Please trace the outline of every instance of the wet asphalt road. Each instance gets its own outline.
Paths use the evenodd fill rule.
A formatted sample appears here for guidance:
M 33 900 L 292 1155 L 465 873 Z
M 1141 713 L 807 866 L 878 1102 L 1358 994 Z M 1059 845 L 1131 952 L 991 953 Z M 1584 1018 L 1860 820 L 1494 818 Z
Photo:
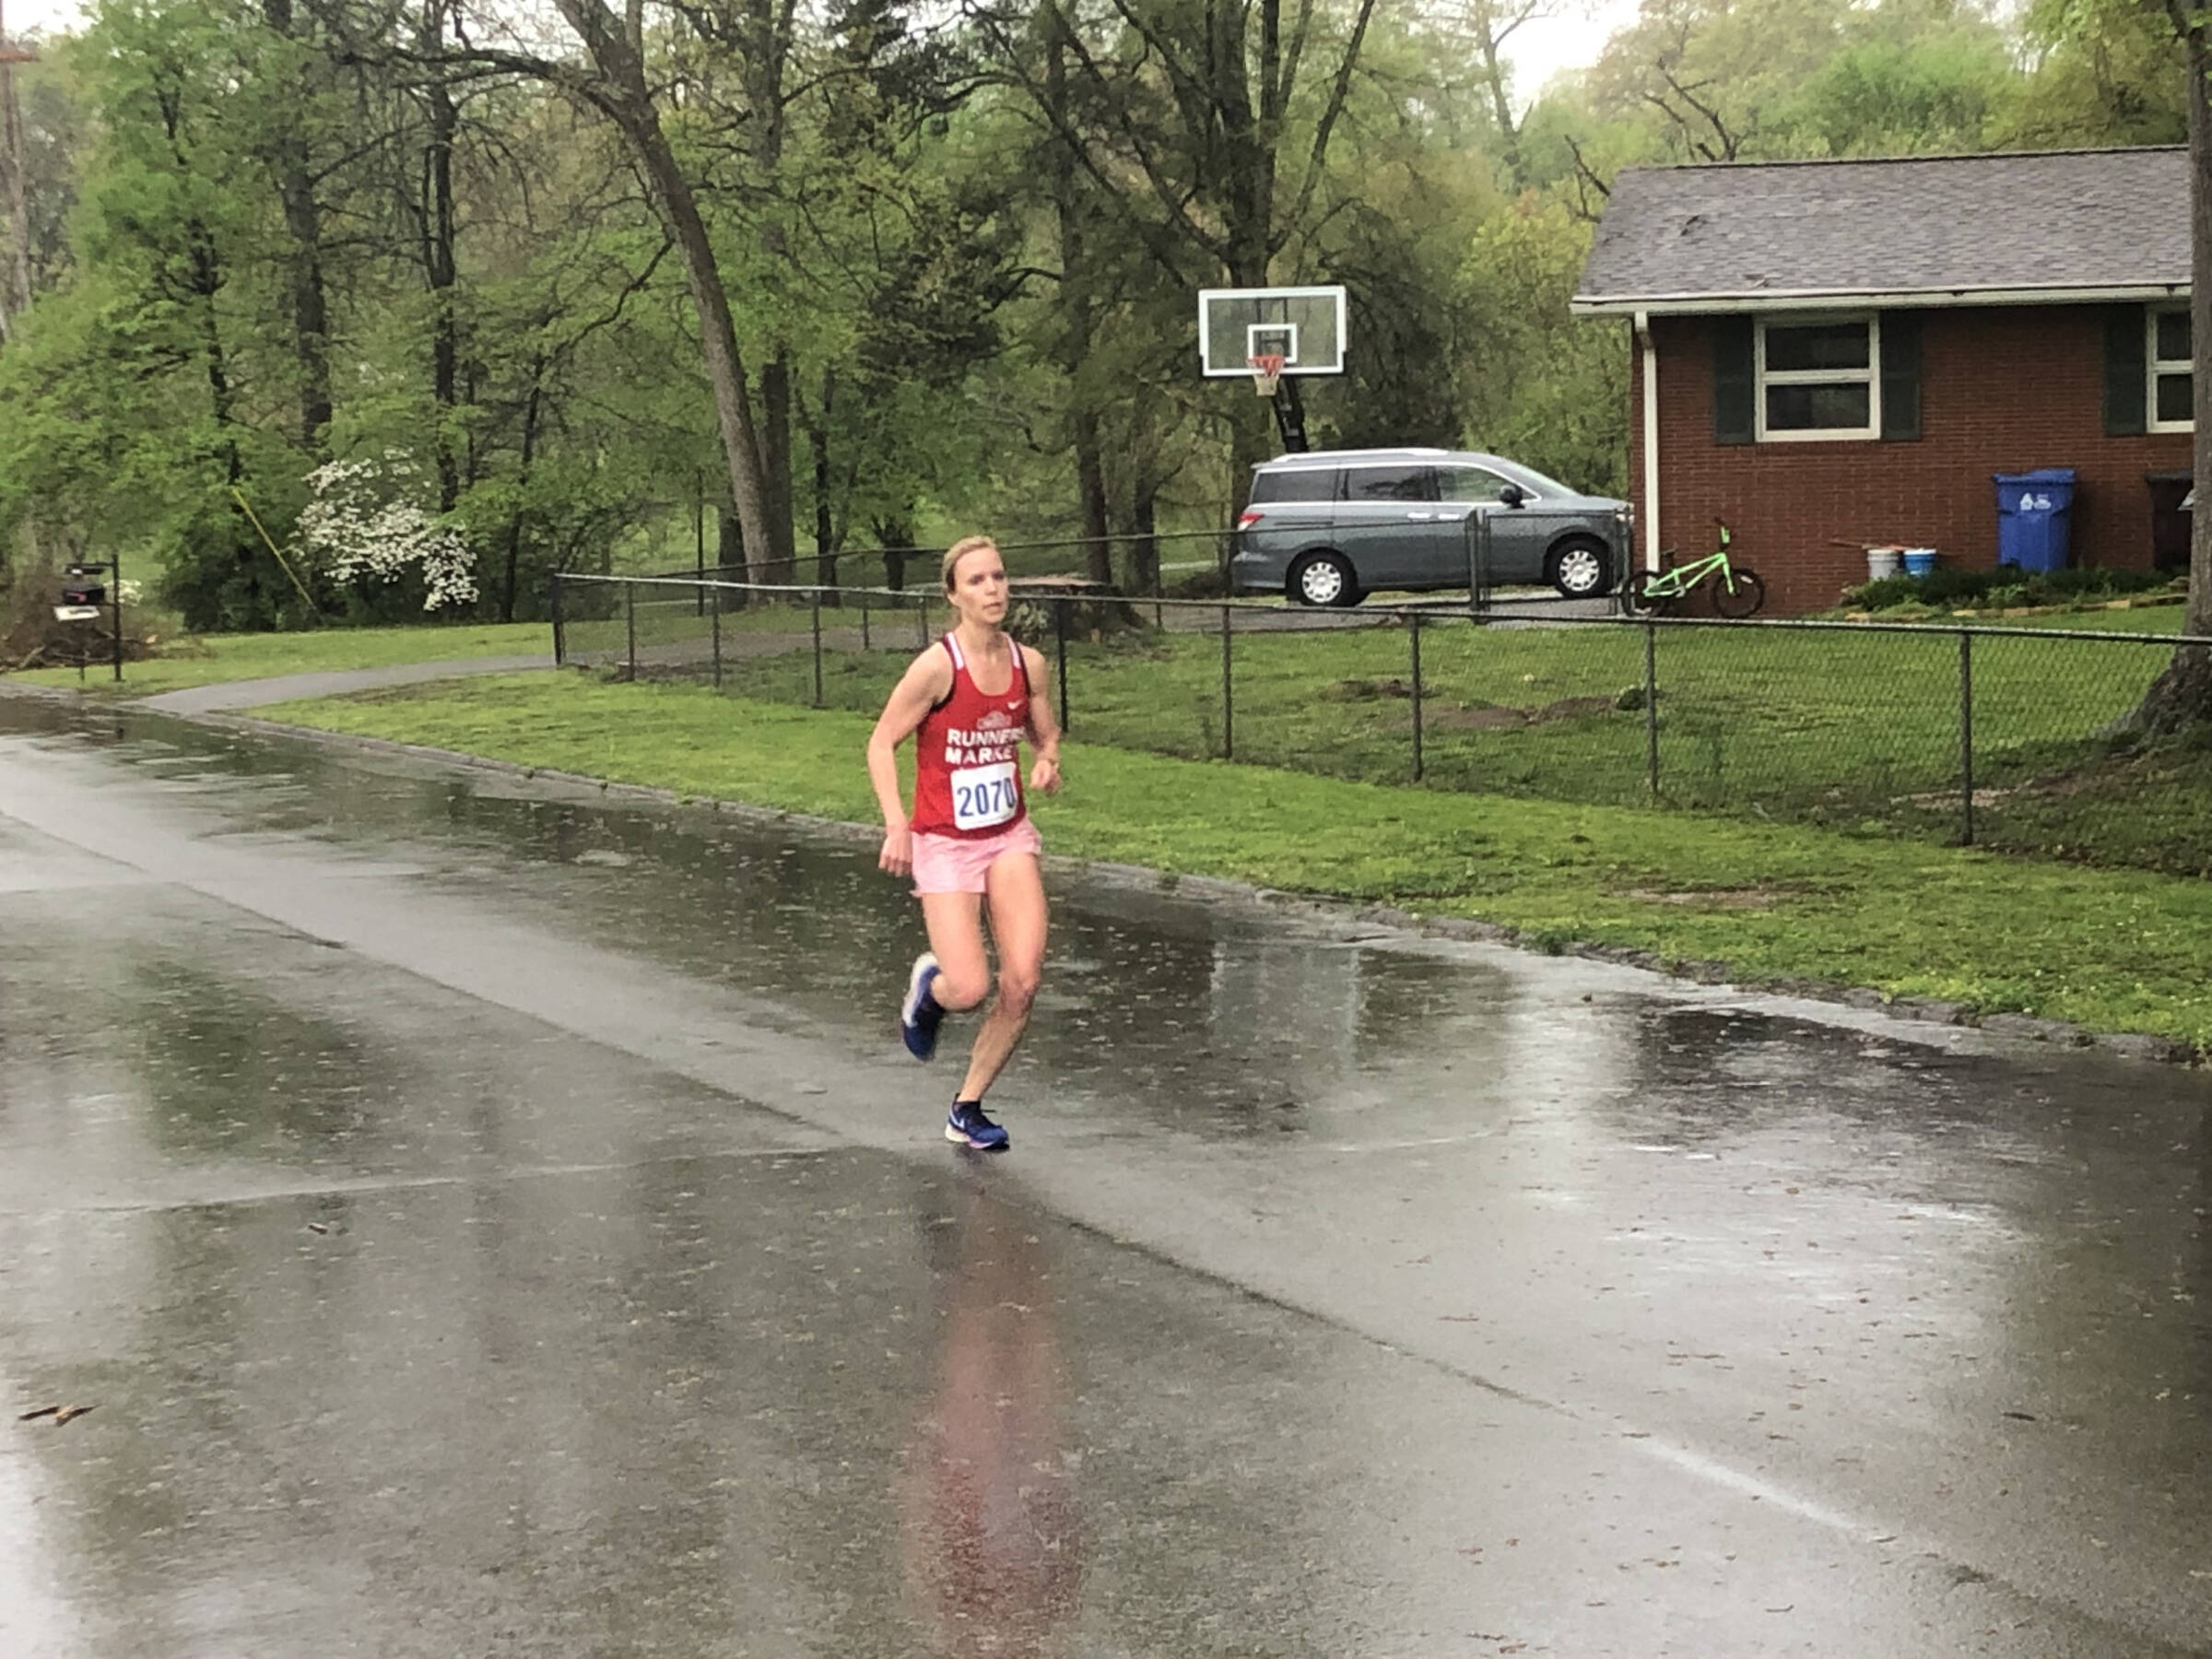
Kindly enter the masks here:
M 2212 1088 L 2203 1077 L 1288 914 L 1057 876 L 1054 956 L 1032 1038 L 1000 1091 L 1015 1153 L 979 1162 L 936 1138 L 950 1069 L 904 1062 L 888 1027 L 919 924 L 865 849 L 584 791 L 120 714 L 0 701 L 0 1655 L 2085 1655 L 2212 1654 Z M 66 1424 L 17 1416 L 53 1403 L 95 1407 Z

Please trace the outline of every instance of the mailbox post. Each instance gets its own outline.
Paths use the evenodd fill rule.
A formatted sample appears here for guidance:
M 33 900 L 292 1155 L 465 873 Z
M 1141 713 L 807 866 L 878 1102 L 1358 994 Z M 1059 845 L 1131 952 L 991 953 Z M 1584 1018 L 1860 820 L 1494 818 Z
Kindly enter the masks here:
M 58 621 L 96 621 L 104 604 L 112 611 L 111 652 L 113 679 L 122 683 L 124 657 L 120 568 L 117 557 L 101 561 L 78 557 L 65 566 L 59 601 L 53 611 Z

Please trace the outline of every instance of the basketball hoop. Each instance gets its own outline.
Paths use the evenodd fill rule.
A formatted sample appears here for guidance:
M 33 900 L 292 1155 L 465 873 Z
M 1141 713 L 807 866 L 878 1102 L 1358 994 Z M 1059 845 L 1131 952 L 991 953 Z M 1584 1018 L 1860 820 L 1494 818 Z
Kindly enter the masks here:
M 1251 356 L 1248 359 L 1257 394 L 1263 397 L 1272 397 L 1275 394 L 1287 362 L 1286 355 L 1279 353 L 1268 353 Z

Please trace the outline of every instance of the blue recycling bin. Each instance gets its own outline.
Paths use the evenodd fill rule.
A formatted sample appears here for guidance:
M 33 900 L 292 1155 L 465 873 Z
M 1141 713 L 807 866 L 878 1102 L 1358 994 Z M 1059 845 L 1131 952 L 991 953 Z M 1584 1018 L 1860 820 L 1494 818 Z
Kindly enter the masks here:
M 2077 475 L 2072 468 L 2045 468 L 2024 473 L 1994 475 L 1997 498 L 2000 564 L 2013 564 L 2025 572 L 2045 572 L 2065 569 L 2069 559 L 2070 512 Z

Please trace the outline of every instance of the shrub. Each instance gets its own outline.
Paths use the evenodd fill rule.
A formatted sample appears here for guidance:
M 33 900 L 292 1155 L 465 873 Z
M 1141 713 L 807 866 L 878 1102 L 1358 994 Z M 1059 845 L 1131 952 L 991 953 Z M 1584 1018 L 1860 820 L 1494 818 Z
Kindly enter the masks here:
M 1854 608 L 1873 610 L 1883 609 L 1919 601 L 1919 582 L 1912 577 L 1900 574 L 1874 580 L 1856 587 L 1846 589 L 1843 594 L 1844 602 Z
M 2019 577 L 2018 567 L 2003 566 L 1994 571 L 1978 571 L 1939 565 L 1925 577 L 1915 579 L 1918 598 L 1924 603 L 1934 605 L 1958 605 L 1984 599 L 1992 590 Z
M 312 495 L 296 525 L 297 545 L 306 566 L 370 606 L 394 601 L 425 611 L 474 606 L 477 596 L 474 558 L 464 535 L 412 499 L 425 485 L 421 471 L 405 452 L 387 450 L 382 460 L 331 461 L 309 475 L 305 482 Z
M 1853 609 L 1880 610 L 1914 605 L 1943 608 L 2001 608 L 2052 606 L 2152 591 L 2171 584 L 2167 573 L 2087 567 L 2029 574 L 2010 564 L 1989 571 L 1940 566 L 1924 578 L 1900 575 L 1878 579 L 1844 591 L 1843 602 Z

